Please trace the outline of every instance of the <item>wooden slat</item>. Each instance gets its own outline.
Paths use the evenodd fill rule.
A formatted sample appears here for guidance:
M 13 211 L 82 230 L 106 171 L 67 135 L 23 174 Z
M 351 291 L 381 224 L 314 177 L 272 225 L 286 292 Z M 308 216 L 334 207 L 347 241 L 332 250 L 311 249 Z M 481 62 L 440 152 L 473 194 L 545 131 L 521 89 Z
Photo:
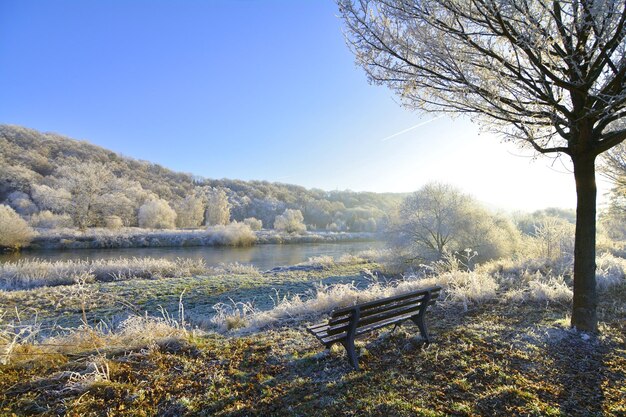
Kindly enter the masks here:
M 424 289 L 418 290 L 411 292 L 382 299 L 375 300 L 357 305 L 363 309 L 366 309 L 370 307 L 374 307 L 378 305 L 382 305 L 394 301 L 412 297 L 429 292 L 432 294 L 437 293 L 442 289 L 438 286 L 434 286 Z M 339 314 L 348 312 L 355 307 L 351 306 L 340 309 L 334 311 L 334 314 Z
M 329 325 L 333 326 L 341 323 L 350 321 L 352 312 L 356 306 L 359 306 L 360 310 L 360 317 L 363 318 L 389 310 L 395 309 L 405 305 L 413 304 L 421 302 L 425 298 L 426 294 L 418 294 L 410 298 L 403 298 L 400 300 L 393 300 L 393 301 L 383 305 L 378 305 L 364 309 L 360 305 L 353 306 L 348 313 L 341 313 L 338 315 L 334 312 L 332 313 L 328 323 Z M 437 297 L 432 295 L 431 299 L 435 299 Z
M 308 327 L 307 330 L 321 340 L 321 339 L 329 336 L 329 334 L 341 334 L 346 332 L 349 324 L 349 320 L 339 325 L 331 326 L 327 323 L 323 323 L 315 326 Z M 431 306 L 435 304 L 435 300 L 431 299 L 429 302 L 428 306 Z M 412 314 L 416 316 L 419 312 L 419 308 Z M 364 324 L 361 320 L 359 323 L 359 328 Z M 332 331 L 329 332 L 329 330 L 332 326 Z M 363 325 L 371 324 L 367 323 Z
M 418 301 L 420 302 L 402 305 L 392 309 L 383 311 L 379 313 L 363 318 L 360 318 L 357 324 L 357 328 L 360 328 L 376 322 L 388 320 L 390 318 L 411 313 L 416 316 L 423 307 L 423 300 Z M 337 326 L 331 326 L 325 331 L 330 335 L 338 333 L 344 330 L 348 325 L 344 323 Z
M 389 297 L 335 310 L 331 313 L 331 317 L 326 323 L 322 323 L 308 327 L 307 330 L 325 344 L 345 339 L 352 315 L 356 308 L 359 307 L 360 317 L 355 335 L 360 335 L 381 327 L 404 321 L 418 315 L 421 310 L 435 304 L 437 298 L 442 287 L 435 286 L 429 288 L 402 294 L 398 296 Z M 423 306 L 423 300 L 428 292 L 430 292 L 430 299 L 427 306 Z
M 362 328 L 358 328 L 356 332 L 356 337 L 366 333 L 376 329 L 384 327 L 388 325 L 399 323 L 407 320 L 416 315 L 412 313 L 407 314 L 393 317 L 383 321 L 371 324 Z M 331 342 L 337 342 L 342 340 L 346 338 L 346 333 L 335 334 L 325 337 L 320 338 L 320 340 L 323 344 L 327 344 Z
M 410 317 L 417 316 L 422 308 L 422 304 L 414 305 L 408 305 L 396 310 L 384 312 L 374 316 L 370 316 L 365 319 L 360 319 L 357 328 L 357 334 L 360 328 L 365 327 L 378 322 L 386 322 L 394 317 L 399 316 L 405 317 L 406 316 Z M 321 339 L 327 337 L 337 334 L 345 334 L 348 328 L 349 323 L 341 323 L 343 324 L 328 327 L 316 333 L 316 336 Z M 429 306 L 434 304 L 434 300 L 429 302 Z
M 320 324 L 309 326 L 308 329 L 313 330 L 317 330 L 319 328 L 328 326 L 328 323 L 320 323 Z

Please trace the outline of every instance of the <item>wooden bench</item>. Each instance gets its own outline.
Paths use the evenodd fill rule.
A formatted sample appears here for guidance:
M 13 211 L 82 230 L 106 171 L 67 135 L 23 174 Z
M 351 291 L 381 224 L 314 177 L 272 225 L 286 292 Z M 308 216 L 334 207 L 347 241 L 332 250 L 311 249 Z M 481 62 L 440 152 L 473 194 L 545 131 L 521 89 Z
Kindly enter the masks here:
M 433 305 L 438 297 L 441 287 L 435 286 L 428 288 L 414 291 L 382 299 L 367 302 L 339 309 L 333 310 L 328 322 L 308 327 L 307 330 L 318 338 L 324 346 L 329 350 L 334 343 L 341 343 L 346 349 L 350 363 L 357 371 L 359 368 L 354 342 L 356 337 L 385 326 L 393 324 L 397 326 L 403 322 L 409 320 L 413 321 L 418 327 L 427 344 L 431 342 L 424 319 L 425 314 L 429 305 Z

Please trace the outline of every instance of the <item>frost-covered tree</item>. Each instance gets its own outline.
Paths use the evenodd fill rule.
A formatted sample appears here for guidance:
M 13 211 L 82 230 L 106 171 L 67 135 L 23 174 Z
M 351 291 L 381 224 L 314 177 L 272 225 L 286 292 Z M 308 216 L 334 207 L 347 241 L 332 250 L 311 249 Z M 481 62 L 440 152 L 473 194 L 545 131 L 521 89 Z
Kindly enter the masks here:
M 475 200 L 449 185 L 436 183 L 426 185 L 418 191 L 408 196 L 400 207 L 398 215 L 390 229 L 390 239 L 407 253 L 410 257 L 419 261 L 436 261 L 451 253 L 461 252 L 468 248 L 478 253 L 477 262 L 512 254 L 517 241 L 517 231 L 511 223 L 490 213 L 479 205 Z
M 253 217 L 249 217 L 244 219 L 243 223 L 249 226 L 251 230 L 256 231 L 258 231 L 262 229 L 262 225 L 263 225 L 262 221 Z
M 21 247 L 28 246 L 35 234 L 24 219 L 23 219 L 10 207 L 6 205 L 0 205 L 0 249 L 19 250 Z
M 31 195 L 34 202 L 38 207 L 40 211 L 48 210 L 55 213 L 66 213 L 69 211 L 69 207 L 71 203 L 71 194 L 66 190 L 62 188 L 53 187 L 43 184 L 33 184 L 31 188 Z
M 55 214 L 48 210 L 43 210 L 31 216 L 29 220 L 30 225 L 34 227 L 41 228 L 51 229 L 62 228 L 69 228 L 73 226 L 73 222 L 69 215 L 65 214 Z
M 230 221 L 230 204 L 228 200 L 228 197 L 224 189 L 218 188 L 209 188 L 206 193 L 207 205 L 205 217 L 206 225 L 227 225 Z
M 363 67 L 372 82 L 389 86 L 409 108 L 469 115 L 481 125 L 541 154 L 568 155 L 572 160 L 577 196 L 577 208 L 572 325 L 584 330 L 597 331 L 597 298 L 595 276 L 596 197 L 595 162 L 597 156 L 626 139 L 626 129 L 619 125 L 626 115 L 626 2 L 606 0 L 549 1 L 538 0 L 337 0 L 347 29 L 347 37 L 359 65 Z
M 176 212 L 169 206 L 168 202 L 162 199 L 156 199 L 145 202 L 139 209 L 138 218 L 140 227 L 144 228 L 161 229 L 171 229 L 175 228 Z
M 98 225 L 104 225 L 108 227 L 106 218 L 110 216 L 115 216 L 122 220 L 123 225 L 130 226 L 138 225 L 138 208 L 145 202 L 156 197 L 153 193 L 144 190 L 139 182 L 123 177 L 121 178 L 115 178 L 107 184 L 107 189 L 100 200 L 102 203 L 99 208 L 101 215 L 98 221 Z
M 111 171 L 104 164 L 98 163 L 72 163 L 58 168 L 58 175 L 60 178 L 57 185 L 68 192 L 70 196 L 70 201 L 67 207 L 68 213 L 72 218 L 76 226 L 81 229 L 96 225 L 103 216 L 104 207 L 110 204 L 115 204 L 111 200 L 104 197 L 110 190 L 111 185 L 115 178 Z
M 298 233 L 306 231 L 306 227 L 303 222 L 304 218 L 300 210 L 287 209 L 280 215 L 276 216 L 274 223 L 274 229 L 291 233 Z
M 192 228 L 199 227 L 202 223 L 205 210 L 204 198 L 194 194 L 185 197 L 184 199 L 175 204 L 175 210 L 177 214 L 176 223 L 178 227 L 187 228 Z

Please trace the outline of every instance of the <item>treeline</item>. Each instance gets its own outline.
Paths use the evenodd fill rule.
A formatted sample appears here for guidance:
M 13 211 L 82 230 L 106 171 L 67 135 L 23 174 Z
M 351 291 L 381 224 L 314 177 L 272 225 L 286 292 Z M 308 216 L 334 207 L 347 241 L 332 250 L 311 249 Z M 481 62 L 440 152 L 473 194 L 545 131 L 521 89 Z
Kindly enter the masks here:
M 91 144 L 51 133 L 44 133 L 18 126 L 0 125 L 0 203 L 11 207 L 34 226 L 51 228 L 70 227 L 79 228 L 137 226 L 149 228 L 190 228 L 244 221 L 254 229 L 278 227 L 314 230 L 373 232 L 383 230 L 388 222 L 388 215 L 405 197 L 401 194 L 383 194 L 364 192 L 310 190 L 300 186 L 262 181 L 214 180 L 176 172 L 150 162 L 132 159 Z

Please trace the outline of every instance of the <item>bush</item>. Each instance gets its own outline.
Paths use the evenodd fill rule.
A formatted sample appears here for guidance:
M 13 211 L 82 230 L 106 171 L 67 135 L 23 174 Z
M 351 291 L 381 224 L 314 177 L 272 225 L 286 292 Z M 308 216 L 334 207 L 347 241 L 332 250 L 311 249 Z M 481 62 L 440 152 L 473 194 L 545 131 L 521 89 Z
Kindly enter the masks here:
M 29 215 L 34 213 L 38 211 L 38 209 L 31 199 L 28 194 L 20 191 L 15 191 L 8 195 L 7 200 L 8 205 L 12 207 L 15 211 L 21 215 Z
M 306 231 L 306 227 L 303 222 L 304 218 L 300 210 L 286 209 L 282 215 L 276 216 L 274 223 L 274 229 L 288 232 L 289 233 L 298 233 Z
M 0 248 L 4 248 L 12 250 L 19 250 L 21 247 L 28 246 L 35 234 L 26 221 L 19 216 L 12 208 L 6 205 L 0 205 Z
M 38 213 L 32 215 L 30 219 L 30 225 L 34 227 L 48 229 L 69 228 L 73 227 L 73 222 L 70 216 L 66 214 L 61 215 L 53 213 L 49 210 L 45 210 Z
M 235 221 L 227 226 L 221 225 L 209 226 L 207 230 L 211 238 L 211 243 L 218 245 L 233 246 L 250 246 L 256 242 L 256 235 L 247 224 L 241 223 Z
M 167 201 L 160 199 L 152 200 L 145 203 L 139 208 L 139 226 L 143 228 L 164 229 L 171 229 L 175 228 L 176 213 L 169 205 Z
M 253 217 L 249 217 L 251 218 L 245 218 L 243 222 L 247 225 L 254 231 L 258 231 L 262 229 L 262 221 Z
M 122 219 L 118 216 L 113 215 L 111 216 L 107 216 L 105 219 L 105 226 L 107 229 L 116 230 L 120 229 L 123 225 L 123 223 Z

